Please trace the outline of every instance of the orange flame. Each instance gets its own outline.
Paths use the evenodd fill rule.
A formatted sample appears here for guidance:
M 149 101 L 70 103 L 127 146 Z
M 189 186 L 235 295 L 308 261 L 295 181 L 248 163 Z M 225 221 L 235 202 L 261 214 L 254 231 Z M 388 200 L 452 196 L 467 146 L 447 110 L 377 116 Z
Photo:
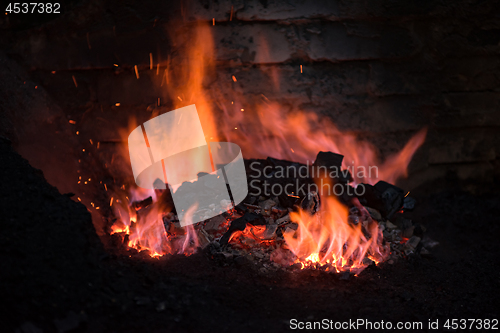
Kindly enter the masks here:
M 348 212 L 345 206 L 332 197 L 326 197 L 323 201 L 320 211 L 314 216 L 303 210 L 290 214 L 291 220 L 299 224 L 297 231 L 284 233 L 285 240 L 289 248 L 297 257 L 297 262 L 303 263 L 301 268 L 327 265 L 327 270 L 333 267 L 337 272 L 349 270 L 358 275 L 368 264 L 363 260 L 367 257 L 376 263 L 381 261 L 387 256 L 388 250 L 381 244 L 382 236 L 376 222 L 366 223 L 365 227 L 361 223 L 354 225 L 347 223 Z

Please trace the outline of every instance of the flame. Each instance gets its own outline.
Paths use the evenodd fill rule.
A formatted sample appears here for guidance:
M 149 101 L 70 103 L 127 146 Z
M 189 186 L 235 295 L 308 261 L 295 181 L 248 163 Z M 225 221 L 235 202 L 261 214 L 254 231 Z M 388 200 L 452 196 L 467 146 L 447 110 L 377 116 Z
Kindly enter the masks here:
M 121 218 L 111 226 L 111 233 L 124 233 L 128 235 L 128 246 L 140 250 L 147 250 L 152 257 L 155 257 L 167 254 L 182 254 L 189 255 L 194 253 L 199 245 L 197 233 L 193 226 L 189 225 L 184 228 L 175 228 L 174 232 L 170 234 L 165 229 L 164 218 L 169 212 L 162 209 L 161 204 L 158 200 L 158 190 L 148 190 L 139 188 L 135 188 L 130 191 L 134 203 L 137 200 L 146 199 L 145 195 L 149 194 L 153 198 L 153 202 L 149 207 L 143 208 L 136 212 L 134 207 L 130 204 L 126 206 L 117 204 L 113 205 L 115 215 Z M 188 209 L 185 216 L 188 223 L 197 207 L 193 206 Z
M 389 251 L 382 243 L 382 235 L 376 222 L 353 225 L 347 222 L 348 213 L 347 208 L 332 197 L 328 197 L 323 199 L 319 213 L 312 215 L 303 210 L 289 214 L 291 219 L 298 224 L 297 232 L 285 232 L 284 236 L 287 246 L 297 257 L 297 262 L 301 263 L 303 268 L 309 267 L 326 266 L 326 270 L 332 268 L 339 272 L 348 270 L 357 274 L 367 266 L 365 256 L 376 263 L 383 261 Z
M 221 131 L 227 141 L 239 143 L 246 158 L 262 158 L 271 157 L 311 164 L 319 151 L 330 151 L 344 155 L 344 168 L 357 171 L 352 174 L 356 183 L 368 183 L 373 184 L 382 179 L 392 183 L 402 176 L 406 176 L 407 168 L 415 151 L 423 144 L 426 134 L 426 129 L 419 131 L 398 154 L 389 157 L 383 164 L 378 155 L 377 150 L 369 141 L 362 141 L 353 133 L 340 131 L 332 121 L 328 118 L 321 117 L 314 113 L 303 111 L 290 112 L 276 102 L 263 101 L 262 104 L 256 106 L 256 110 L 253 114 L 249 112 L 236 112 L 236 108 L 223 106 L 224 117 L 220 118 Z M 228 124 L 236 124 L 241 123 L 238 131 L 232 131 Z M 370 172 L 372 167 L 376 167 L 376 172 Z M 286 118 L 282 114 L 287 114 Z
M 216 66 L 216 55 L 212 34 L 213 25 L 200 24 L 189 30 L 170 30 L 174 46 L 179 56 L 160 63 L 165 73 L 158 76 L 158 84 L 164 88 L 175 109 L 192 104 L 196 105 L 207 141 L 227 141 L 236 143 L 241 147 L 245 158 L 262 158 L 271 157 L 305 163 L 313 161 L 318 151 L 330 151 L 345 155 L 343 168 L 377 167 L 377 173 L 352 173 L 355 183 L 375 183 L 380 179 L 394 183 L 399 177 L 407 175 L 407 168 L 413 155 L 425 140 L 426 130 L 422 130 L 415 134 L 400 152 L 382 161 L 375 146 L 370 142 L 360 139 L 355 133 L 342 131 L 330 119 L 306 110 L 298 110 L 278 101 L 280 92 L 279 71 L 274 67 L 262 67 L 275 89 L 257 97 L 246 95 L 241 85 L 245 83 L 244 76 L 218 74 Z M 375 223 L 365 226 L 348 224 L 347 219 L 347 209 L 332 198 L 324 198 L 320 213 L 312 216 L 303 210 L 290 215 L 299 226 L 297 232 L 285 234 L 286 243 L 304 267 L 328 266 L 338 271 L 359 271 L 366 267 L 365 257 L 379 263 L 385 256 L 385 249 L 381 244 L 382 237 Z M 112 207 L 119 220 L 111 227 L 114 233 L 122 232 L 129 235 L 129 246 L 140 249 L 148 249 L 153 256 L 169 253 L 192 253 L 198 245 L 197 233 L 193 225 L 171 235 L 165 229 L 163 219 L 169 212 L 163 211 L 157 200 L 158 196 L 156 192 L 128 186 L 130 203 L 151 196 L 154 204 L 138 214 L 124 199 L 118 204 L 118 198 L 124 197 L 124 193 L 108 193 L 116 198 Z M 257 227 L 249 228 L 237 233 L 232 238 L 248 237 L 257 240 L 264 229 Z M 259 39 L 259 58 L 265 62 L 271 59 L 268 40 Z M 121 132 L 125 142 L 131 129 L 137 126 L 135 120 L 131 119 L 129 130 Z M 128 162 L 128 150 L 126 145 L 119 154 Z M 135 184 L 128 169 L 127 184 Z M 152 116 L 159 115 L 156 110 Z
M 211 107 L 212 102 L 210 101 L 209 92 L 205 89 L 204 85 L 212 74 L 215 67 L 215 52 L 213 39 L 211 33 L 211 27 L 206 25 L 199 25 L 194 31 L 184 34 L 174 30 L 170 31 L 172 38 L 184 56 L 176 57 L 175 61 L 169 61 L 167 64 L 167 83 L 165 88 L 173 103 L 175 109 L 195 103 L 206 138 L 212 141 L 218 141 L 218 133 Z

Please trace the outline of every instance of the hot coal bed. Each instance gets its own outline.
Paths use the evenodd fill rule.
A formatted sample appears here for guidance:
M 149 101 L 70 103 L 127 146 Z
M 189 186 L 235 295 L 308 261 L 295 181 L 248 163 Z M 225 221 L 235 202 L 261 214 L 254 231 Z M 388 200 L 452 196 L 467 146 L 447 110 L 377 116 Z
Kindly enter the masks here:
M 499 39 L 496 1 L 478 2 L 295 2 L 144 2 L 138 4 L 96 0 L 62 2 L 62 15 L 7 15 L 1 18 L 0 86 L 1 226 L 1 261 L 2 330 L 16 332 L 115 332 L 284 331 L 301 328 L 388 330 L 401 322 L 408 331 L 462 329 L 465 318 L 468 330 L 488 330 L 498 327 L 498 206 L 500 202 L 498 164 Z M 232 141 L 242 148 L 249 193 L 240 204 L 218 198 L 211 178 L 204 174 L 201 194 L 229 208 L 219 215 L 182 228 L 168 184 L 158 178 L 155 190 L 137 188 L 128 157 L 127 136 L 134 127 L 169 111 L 195 103 L 208 141 Z M 175 193 L 189 192 L 190 183 L 183 183 Z

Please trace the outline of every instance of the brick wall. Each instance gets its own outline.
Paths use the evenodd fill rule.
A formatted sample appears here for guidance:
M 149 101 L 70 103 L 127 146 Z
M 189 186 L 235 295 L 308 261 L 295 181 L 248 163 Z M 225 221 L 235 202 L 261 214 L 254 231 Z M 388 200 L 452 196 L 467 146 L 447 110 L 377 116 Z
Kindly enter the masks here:
M 497 134 L 500 124 L 500 22 L 496 16 L 500 9 L 497 1 L 400 1 L 341 1 L 282 1 L 260 0 L 184 1 L 180 2 L 93 0 L 69 3 L 65 14 L 47 22 L 29 25 L 12 17 L 0 17 L 0 27 L 8 32 L 0 40 L 8 55 L 26 69 L 34 82 L 38 82 L 70 118 L 77 120 L 82 137 L 111 143 L 119 141 L 117 127 L 125 127 L 131 113 L 146 121 L 159 98 L 166 109 L 172 104 L 155 71 L 149 69 L 149 53 L 160 63 L 162 71 L 168 63 L 182 63 L 177 51 L 182 46 L 174 43 L 168 31 L 187 35 L 199 22 L 216 23 L 212 26 L 216 50 L 217 70 L 207 81 L 207 87 L 216 87 L 222 92 L 237 89 L 251 99 L 263 93 L 283 104 L 287 110 L 300 109 L 314 111 L 332 118 L 341 129 L 355 132 L 374 143 L 384 156 L 399 149 L 419 128 L 429 127 L 428 138 L 410 166 L 410 178 L 402 184 L 412 187 L 437 178 L 452 177 L 487 180 L 498 175 L 500 140 Z M 139 67 L 140 79 L 136 78 L 134 68 Z M 278 88 L 272 83 L 276 76 L 280 83 Z M 236 83 L 230 79 L 233 74 L 239 79 Z

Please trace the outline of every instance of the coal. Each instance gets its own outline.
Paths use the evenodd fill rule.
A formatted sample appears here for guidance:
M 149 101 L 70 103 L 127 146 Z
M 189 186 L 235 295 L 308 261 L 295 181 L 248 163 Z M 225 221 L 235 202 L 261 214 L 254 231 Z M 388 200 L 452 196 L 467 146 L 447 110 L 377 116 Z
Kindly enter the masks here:
M 300 207 L 304 210 L 308 212 L 312 215 L 316 213 L 319 209 L 320 203 L 318 194 L 314 191 L 312 191 L 307 194 L 302 200 L 300 204 Z
M 317 155 L 313 167 L 316 168 L 314 174 L 316 178 L 327 177 L 325 178 L 330 178 L 331 172 L 336 172 L 339 177 L 335 177 L 334 182 L 338 182 L 347 183 L 353 180 L 352 176 L 348 170 L 341 171 L 342 163 L 344 157 L 343 155 L 331 152 L 324 152 L 320 151 Z
M 227 245 L 233 233 L 237 231 L 244 231 L 247 225 L 247 223 L 253 225 L 266 225 L 266 220 L 262 214 L 252 213 L 247 213 L 239 218 L 232 221 L 231 225 L 226 233 L 221 237 L 220 241 L 220 245 L 223 246 Z
M 394 214 L 403 208 L 404 200 L 404 191 L 400 188 L 384 181 L 380 181 L 373 186 L 369 184 L 361 184 L 365 187 L 365 192 L 359 199 L 362 204 L 378 210 L 385 218 L 390 219 L 394 216 Z
M 339 170 L 341 167 L 344 156 L 340 154 L 330 152 L 326 152 L 320 151 L 317 155 L 314 164 L 315 167 L 323 166 L 327 168 L 333 167 L 337 167 Z
M 372 218 L 373 219 L 378 221 L 382 220 L 382 217 L 379 211 L 370 207 L 365 206 L 365 208 L 369 213 Z
M 415 207 L 416 201 L 414 198 L 407 196 L 404 199 L 403 207 L 405 211 L 412 211 Z
M 290 216 L 291 215 L 287 214 L 286 215 L 276 220 L 275 223 L 279 225 L 283 224 L 290 221 L 291 219 L 290 220 Z
M 263 240 L 268 240 L 272 239 L 276 237 L 276 233 L 278 226 L 274 224 L 275 225 L 268 225 L 267 224 L 266 229 L 263 235 Z
M 236 211 L 241 214 L 246 214 L 244 213 L 248 212 L 248 208 L 243 203 L 239 203 L 239 204 L 235 206 Z
M 300 203 L 300 198 L 297 196 L 288 194 L 283 191 L 278 197 L 279 204 L 283 207 L 286 208 L 291 208 L 295 206 L 299 201 Z

